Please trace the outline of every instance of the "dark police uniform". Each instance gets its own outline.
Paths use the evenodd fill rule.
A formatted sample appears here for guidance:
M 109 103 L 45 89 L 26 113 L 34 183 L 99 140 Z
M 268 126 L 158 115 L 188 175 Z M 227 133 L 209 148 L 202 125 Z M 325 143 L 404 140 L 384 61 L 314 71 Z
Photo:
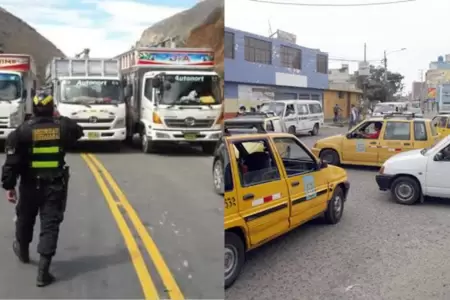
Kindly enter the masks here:
M 8 136 L 5 147 L 6 159 L 2 171 L 2 182 L 4 190 L 11 190 L 15 189 L 18 177 L 20 177 L 19 193 L 20 197 L 16 207 L 16 239 L 14 249 L 16 254 L 22 262 L 29 263 L 28 247 L 32 240 L 34 227 L 37 214 L 39 213 L 41 229 L 38 247 L 38 252 L 41 256 L 38 275 L 37 286 L 44 286 L 51 283 L 55 278 L 49 273 L 50 262 L 56 251 L 60 225 L 63 220 L 66 206 L 69 171 L 65 163 L 65 150 L 73 145 L 83 134 L 81 127 L 71 120 L 65 117 L 36 116 L 22 124 Z

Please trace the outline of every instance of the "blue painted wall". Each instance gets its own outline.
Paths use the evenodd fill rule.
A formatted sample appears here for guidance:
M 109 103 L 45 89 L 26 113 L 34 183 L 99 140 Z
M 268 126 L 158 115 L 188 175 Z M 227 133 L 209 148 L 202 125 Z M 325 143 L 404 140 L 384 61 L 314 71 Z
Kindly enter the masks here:
M 328 54 L 315 49 L 307 48 L 275 39 L 273 39 L 225 27 L 226 32 L 234 33 L 235 51 L 235 55 L 234 59 L 225 58 L 225 85 L 229 82 L 235 82 L 244 84 L 259 85 L 275 85 L 275 73 L 278 72 L 292 74 L 299 74 L 307 77 L 307 89 L 328 89 L 328 74 L 316 73 L 316 54 Z M 245 44 L 244 39 L 245 35 L 251 37 L 272 42 L 272 64 L 268 65 L 257 63 L 249 62 L 244 59 Z M 281 67 L 279 53 L 280 44 L 302 50 L 302 70 L 294 70 L 289 68 Z M 300 88 L 288 88 L 286 89 L 298 91 Z M 227 88 L 225 87 L 225 93 L 227 93 Z

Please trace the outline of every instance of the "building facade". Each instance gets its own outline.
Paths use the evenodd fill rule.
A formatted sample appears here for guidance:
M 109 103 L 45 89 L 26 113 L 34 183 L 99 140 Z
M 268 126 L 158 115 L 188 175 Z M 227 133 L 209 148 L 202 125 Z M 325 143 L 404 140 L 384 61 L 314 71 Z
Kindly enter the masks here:
M 319 50 L 304 47 L 277 39 L 265 37 L 225 27 L 224 47 L 225 83 L 224 91 L 225 97 L 225 114 L 234 114 L 240 106 L 255 106 L 264 101 L 294 99 L 310 99 L 323 101 L 324 92 L 328 87 L 328 54 Z

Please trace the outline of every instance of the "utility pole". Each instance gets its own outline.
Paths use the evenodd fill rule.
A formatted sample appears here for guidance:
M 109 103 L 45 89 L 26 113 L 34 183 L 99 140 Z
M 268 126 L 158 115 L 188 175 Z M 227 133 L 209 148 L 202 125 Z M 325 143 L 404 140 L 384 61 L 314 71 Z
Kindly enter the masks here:
M 364 78 L 366 77 L 364 76 L 362 81 L 363 93 L 363 100 L 365 111 L 364 113 L 367 113 L 369 105 L 369 101 L 365 98 L 367 98 L 367 82 L 368 78 Z M 367 61 L 367 46 L 365 42 L 364 45 L 364 67 Z
M 387 54 L 385 49 L 384 53 L 384 57 L 383 61 L 384 67 L 384 76 L 385 90 L 386 94 L 385 101 L 388 102 L 389 100 L 389 94 L 390 90 L 388 84 L 388 78 L 387 61 Z

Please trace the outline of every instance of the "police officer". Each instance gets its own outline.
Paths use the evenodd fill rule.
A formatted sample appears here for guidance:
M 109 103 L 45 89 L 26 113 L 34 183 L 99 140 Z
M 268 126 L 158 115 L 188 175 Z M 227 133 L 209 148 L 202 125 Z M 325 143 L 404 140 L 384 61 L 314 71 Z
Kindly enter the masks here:
M 60 225 L 63 220 L 66 205 L 69 174 L 68 168 L 65 164 L 65 150 L 73 145 L 83 134 L 81 127 L 71 120 L 64 117 L 54 117 L 54 105 L 52 96 L 44 93 L 38 93 L 33 100 L 33 117 L 21 125 L 7 137 L 5 148 L 6 159 L 2 169 L 2 185 L 9 201 L 16 204 L 16 229 L 13 247 L 14 252 L 20 261 L 24 263 L 30 263 L 29 246 L 32 240 L 34 227 L 37 214 L 39 213 L 41 228 L 38 247 L 40 258 L 38 267 L 37 286 L 42 287 L 52 283 L 55 278 L 49 271 L 52 258 L 56 251 Z M 20 198 L 18 202 L 15 189 L 19 176 L 20 180 L 19 190 Z

